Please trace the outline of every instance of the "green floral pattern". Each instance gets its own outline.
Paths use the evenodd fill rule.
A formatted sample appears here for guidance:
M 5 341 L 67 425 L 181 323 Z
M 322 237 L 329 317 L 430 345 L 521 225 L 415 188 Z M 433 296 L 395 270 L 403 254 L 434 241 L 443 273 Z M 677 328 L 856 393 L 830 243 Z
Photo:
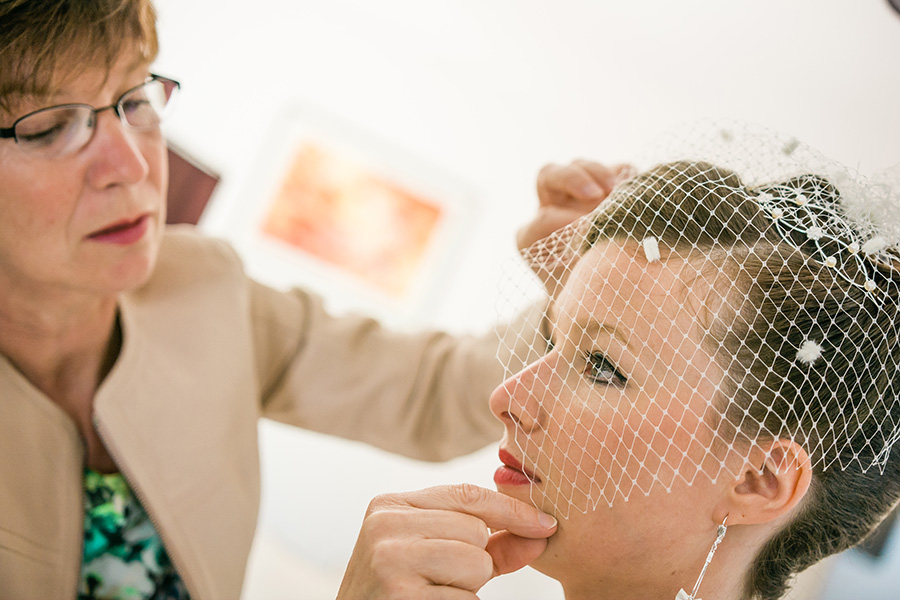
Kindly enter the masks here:
M 103 474 L 85 468 L 84 477 L 84 549 L 78 600 L 189 600 L 188 593 L 170 560 L 159 536 L 148 516 L 124 478 L 121 474 Z

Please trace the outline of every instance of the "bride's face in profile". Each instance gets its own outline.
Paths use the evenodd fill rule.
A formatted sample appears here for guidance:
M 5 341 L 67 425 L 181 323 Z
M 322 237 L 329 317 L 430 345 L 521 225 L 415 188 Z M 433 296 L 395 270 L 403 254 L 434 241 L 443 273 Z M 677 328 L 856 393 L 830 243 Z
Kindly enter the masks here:
M 712 450 L 714 434 L 706 419 L 723 374 L 704 344 L 710 285 L 697 284 L 699 273 L 685 260 L 675 255 L 648 263 L 638 243 L 600 242 L 581 258 L 555 305 L 552 318 L 552 349 L 548 354 L 505 382 L 492 394 L 491 407 L 507 428 L 499 450 L 505 465 L 494 475 L 499 491 L 535 504 L 560 518 L 560 528 L 534 567 L 562 581 L 566 591 L 600 585 L 609 592 L 641 580 L 667 576 L 687 587 L 696 577 L 704 558 L 684 550 L 708 544 L 716 517 L 716 501 L 731 476 L 720 476 L 722 461 Z

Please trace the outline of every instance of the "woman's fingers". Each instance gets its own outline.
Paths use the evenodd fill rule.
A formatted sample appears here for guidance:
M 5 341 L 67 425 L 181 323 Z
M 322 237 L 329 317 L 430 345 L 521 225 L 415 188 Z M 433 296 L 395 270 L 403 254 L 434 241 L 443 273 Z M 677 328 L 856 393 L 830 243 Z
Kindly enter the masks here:
M 562 287 L 567 273 L 577 259 L 569 244 L 573 232 L 563 229 L 595 210 L 609 196 L 616 185 L 635 174 L 632 166 L 623 164 L 610 166 L 588 160 L 576 160 L 566 165 L 548 164 L 539 171 L 537 183 L 539 206 L 534 218 L 519 229 L 516 238 L 518 248 L 528 259 L 531 267 L 543 283 L 552 299 Z
M 432 510 L 449 510 L 474 516 L 481 520 L 492 530 L 507 530 L 519 536 L 531 538 L 546 538 L 555 531 L 556 523 L 555 519 L 531 505 L 495 491 L 470 484 L 456 484 L 435 487 L 402 495 L 404 501 L 413 507 Z
M 566 165 L 549 164 L 542 168 L 538 175 L 537 186 L 538 194 L 541 206 L 552 205 L 565 205 L 574 203 L 597 204 L 608 195 L 616 181 L 615 174 L 602 164 L 578 160 Z
M 416 547 L 416 571 L 429 582 L 435 585 L 452 587 L 475 592 L 488 582 L 494 575 L 494 565 L 490 554 L 482 548 L 453 540 L 442 540 L 431 539 L 421 541 Z
M 553 205 L 568 206 L 595 207 L 608 196 L 616 185 L 634 174 L 634 169 L 631 165 L 623 164 L 609 166 L 593 161 L 578 159 L 566 165 L 550 164 L 544 166 L 538 174 L 537 189 L 541 206 Z
M 583 160 L 576 160 L 566 165 L 548 164 L 542 168 L 538 175 L 537 186 L 539 205 L 535 218 L 520 229 L 517 235 L 517 244 L 521 251 L 594 210 L 601 202 L 607 198 L 615 186 L 633 173 L 633 168 L 628 165 L 616 165 L 611 167 L 595 162 Z
M 371 508 L 364 524 L 369 535 L 383 537 L 405 535 L 419 539 L 437 539 L 456 540 L 481 549 L 486 547 L 490 534 L 488 527 L 481 519 L 471 515 L 450 510 L 415 511 L 410 505 L 396 504 L 380 505 L 374 512 Z
M 555 531 L 555 520 L 530 505 L 490 490 L 466 484 L 435 487 L 416 492 L 378 496 L 370 505 L 338 596 L 340 600 L 362 598 L 383 600 L 404 598 L 475 599 L 474 593 L 495 575 L 520 568 L 538 556 L 546 545 L 546 538 Z M 491 534 L 489 529 L 500 530 L 509 535 Z
M 492 535 L 486 547 L 487 552 L 491 555 L 494 569 L 494 576 L 510 573 L 518 570 L 530 564 L 542 554 L 546 548 L 548 543 L 546 539 L 534 539 L 517 536 L 507 531 L 501 531 Z

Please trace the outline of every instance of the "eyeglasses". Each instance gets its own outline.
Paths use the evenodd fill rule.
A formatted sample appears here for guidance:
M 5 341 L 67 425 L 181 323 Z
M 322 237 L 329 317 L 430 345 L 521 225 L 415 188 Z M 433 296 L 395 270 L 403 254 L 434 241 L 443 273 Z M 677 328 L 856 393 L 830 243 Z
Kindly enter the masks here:
M 96 108 L 86 104 L 66 104 L 41 109 L 21 117 L 9 128 L 0 128 L 0 138 L 13 138 L 22 150 L 49 158 L 59 157 L 79 151 L 92 139 L 96 126 L 96 114 L 111 108 L 129 130 L 146 131 L 158 128 L 172 99 L 180 87 L 180 82 L 152 74 L 145 82 L 127 91 L 112 105 Z

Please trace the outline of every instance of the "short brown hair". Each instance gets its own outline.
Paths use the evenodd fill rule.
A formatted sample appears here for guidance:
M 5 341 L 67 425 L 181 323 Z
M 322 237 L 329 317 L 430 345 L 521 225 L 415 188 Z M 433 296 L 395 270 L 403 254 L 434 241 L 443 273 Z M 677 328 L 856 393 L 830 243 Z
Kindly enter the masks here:
M 46 96 L 54 91 L 60 69 L 79 65 L 104 66 L 109 70 L 122 53 L 133 47 L 139 54 L 139 58 L 150 63 L 159 51 L 156 29 L 156 14 L 150 0 L 5 0 L 0 3 L 0 83 L 0 109 L 10 112 L 14 103 L 23 98 Z

